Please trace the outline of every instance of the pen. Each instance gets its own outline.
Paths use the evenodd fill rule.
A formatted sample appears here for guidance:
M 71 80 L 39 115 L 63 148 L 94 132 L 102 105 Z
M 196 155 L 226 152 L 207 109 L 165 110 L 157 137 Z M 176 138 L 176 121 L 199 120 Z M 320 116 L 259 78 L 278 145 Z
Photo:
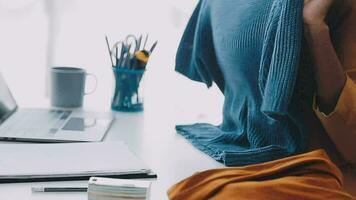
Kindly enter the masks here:
M 31 188 L 32 192 L 87 192 L 87 187 L 33 187 Z

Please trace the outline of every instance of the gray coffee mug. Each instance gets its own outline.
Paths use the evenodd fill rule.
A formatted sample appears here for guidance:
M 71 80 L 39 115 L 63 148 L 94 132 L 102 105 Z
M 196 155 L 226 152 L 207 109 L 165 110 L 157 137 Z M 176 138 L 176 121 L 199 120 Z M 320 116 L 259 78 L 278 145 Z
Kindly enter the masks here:
M 80 68 L 70 67 L 53 67 L 51 70 L 51 105 L 55 107 L 66 107 L 70 108 L 77 107 L 81 107 L 83 104 L 83 99 L 84 95 L 90 94 L 94 92 L 96 88 L 97 84 L 97 79 L 95 75 L 87 73 L 84 69 Z M 95 82 L 95 86 L 93 90 L 89 92 L 85 92 L 85 84 L 87 75 L 94 77 Z

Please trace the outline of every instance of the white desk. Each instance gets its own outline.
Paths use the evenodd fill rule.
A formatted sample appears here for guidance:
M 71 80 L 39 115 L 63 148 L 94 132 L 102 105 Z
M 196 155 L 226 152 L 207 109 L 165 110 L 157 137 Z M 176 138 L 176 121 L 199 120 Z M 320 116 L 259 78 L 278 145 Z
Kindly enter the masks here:
M 133 152 L 140 158 L 153 170 L 157 173 L 158 179 L 153 181 L 151 195 L 151 200 L 159 200 L 167 198 L 166 192 L 169 187 L 180 180 L 198 171 L 223 166 L 204 154 L 197 150 L 174 130 L 175 124 L 193 123 L 199 121 L 219 122 L 220 116 L 219 111 L 221 100 L 211 100 L 207 101 L 211 92 L 201 88 L 206 86 L 195 85 L 188 81 L 185 81 L 171 70 L 164 79 L 158 79 L 161 81 L 176 81 L 176 79 L 182 80 L 181 85 L 177 85 L 171 84 L 171 89 L 167 90 L 167 85 L 161 84 L 150 80 L 158 78 L 161 74 L 155 74 L 148 71 L 146 83 L 146 99 L 144 112 L 138 113 L 115 113 L 116 119 L 106 137 L 104 141 L 122 140 L 126 142 Z M 87 181 L 77 181 L 73 182 L 24 183 L 8 184 L 0 184 L 0 200 L 9 200 L 13 199 L 20 200 L 48 200 L 61 199 L 82 200 L 87 199 L 86 193 L 32 193 L 29 189 L 33 186 L 85 186 Z M 86 97 L 87 99 L 85 107 L 90 109 L 107 110 L 110 104 L 110 91 L 108 96 L 100 98 L 100 96 Z M 38 103 L 29 103 L 25 106 L 38 106 L 43 105 L 40 100 L 34 100 L 29 101 Z M 44 99 L 45 105 L 48 105 Z
M 151 195 L 151 200 L 166 199 L 166 192 L 169 187 L 176 182 L 192 174 L 197 171 L 220 166 L 220 164 L 196 150 L 180 136 L 176 135 L 174 128 L 174 120 L 167 118 L 163 121 L 141 113 L 139 114 L 117 114 L 117 119 L 104 141 L 113 140 L 124 140 L 135 153 L 139 157 L 158 174 L 158 179 L 153 181 Z M 63 194 L 59 193 L 55 194 L 45 193 L 31 193 L 30 188 L 32 186 L 51 185 L 56 186 L 75 185 L 82 186 L 86 185 L 86 181 L 76 181 L 74 182 L 60 182 L 38 183 L 27 183 L 5 184 L 0 184 L 0 199 L 6 200 L 15 199 L 22 200 L 29 199 L 33 200 L 72 199 L 79 199 L 83 200 L 87 198 L 85 193 L 67 193 Z

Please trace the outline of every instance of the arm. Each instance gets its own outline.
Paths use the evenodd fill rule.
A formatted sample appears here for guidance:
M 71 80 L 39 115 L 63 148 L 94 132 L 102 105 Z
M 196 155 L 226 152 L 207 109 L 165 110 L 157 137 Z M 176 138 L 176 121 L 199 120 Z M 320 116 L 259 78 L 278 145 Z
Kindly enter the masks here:
M 328 134 L 342 155 L 350 162 L 356 163 L 356 83 L 355 70 L 345 73 L 343 64 L 352 65 L 356 68 L 356 56 L 351 52 L 356 52 L 355 38 L 352 35 L 356 33 L 355 28 L 346 28 L 342 34 L 342 38 L 346 38 L 347 35 L 350 36 L 347 42 L 344 41 L 339 44 L 343 47 L 342 55 L 338 55 L 343 58 L 343 63 L 341 63 L 332 43 L 330 36 L 329 29 L 325 22 L 326 14 L 332 2 L 338 0 L 310 0 L 305 2 L 304 12 L 305 34 L 313 59 L 313 67 L 317 90 L 317 104 L 319 108 L 314 110 L 316 113 Z M 327 113 L 328 115 L 322 114 Z
M 335 51 L 330 38 L 329 29 L 327 25 L 320 25 L 316 26 L 305 26 L 305 35 L 310 49 L 312 54 L 314 75 L 315 76 L 317 96 L 317 100 L 319 107 L 319 109 L 325 113 L 330 113 L 335 107 L 341 93 L 341 92 L 345 85 L 346 81 L 346 75 L 340 62 Z
M 312 54 L 314 75 L 315 74 L 317 97 L 319 109 L 325 113 L 330 113 L 335 107 L 346 81 L 346 76 L 336 53 L 330 37 L 329 28 L 325 21 L 326 16 L 334 0 L 310 0 L 305 2 L 304 13 L 304 24 L 305 36 Z

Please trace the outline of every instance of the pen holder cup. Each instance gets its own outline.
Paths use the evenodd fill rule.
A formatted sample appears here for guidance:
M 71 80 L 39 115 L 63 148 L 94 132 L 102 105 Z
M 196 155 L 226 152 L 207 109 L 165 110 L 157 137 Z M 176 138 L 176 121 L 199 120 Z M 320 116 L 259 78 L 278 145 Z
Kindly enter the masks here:
M 145 70 L 128 69 L 123 67 L 121 68 L 113 68 L 113 72 L 115 80 L 115 87 L 111 105 L 112 110 L 116 111 L 131 112 L 138 112 L 143 111 L 143 95 L 142 80 Z

